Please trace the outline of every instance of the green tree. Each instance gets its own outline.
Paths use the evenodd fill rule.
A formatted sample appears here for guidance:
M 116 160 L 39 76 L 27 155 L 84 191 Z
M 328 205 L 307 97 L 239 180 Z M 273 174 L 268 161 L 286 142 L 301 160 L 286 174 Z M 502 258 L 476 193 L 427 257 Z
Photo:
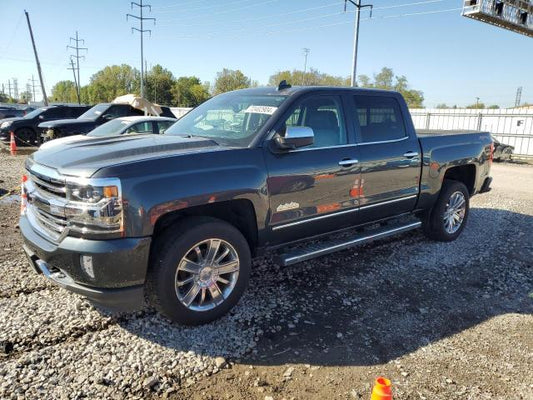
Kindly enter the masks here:
M 108 66 L 93 75 L 90 79 L 89 89 L 86 94 L 88 102 L 93 103 L 108 102 L 119 96 L 126 94 L 133 93 L 139 94 L 140 84 L 140 75 L 137 69 L 125 64 Z
M 498 105 L 491 105 L 486 108 L 490 109 L 500 109 L 500 106 Z
M 52 88 L 51 95 L 49 99 L 50 101 L 55 102 L 75 103 L 77 100 L 76 86 L 74 82 L 67 80 L 63 80 L 65 81 L 60 81 L 55 84 Z
M 280 71 L 269 77 L 269 86 L 278 86 L 282 80 L 286 80 L 288 84 L 295 85 L 322 86 L 345 86 L 349 85 L 349 78 L 345 78 L 331 75 L 325 73 L 321 73 L 317 70 L 311 68 L 310 71 L 305 72 L 301 70 L 291 70 Z
M 145 81 L 145 97 L 150 101 L 158 104 L 167 105 L 171 105 L 173 97 L 172 90 L 176 80 L 175 79 L 171 71 L 167 70 L 158 64 L 151 68 L 151 70 L 146 74 Z
M 485 109 L 485 104 L 481 102 L 476 102 L 478 103 L 471 104 L 466 106 L 467 109 Z
M 442 104 L 437 104 L 436 108 L 439 109 L 449 109 L 450 107 L 444 103 L 440 103 Z
M 209 85 L 201 83 L 200 79 L 194 76 L 188 77 L 179 77 L 172 88 L 173 104 L 179 107 L 195 107 L 202 103 L 210 97 L 209 92 Z
M 246 76 L 239 70 L 232 70 L 224 68 L 222 71 L 218 72 L 215 80 L 214 89 L 214 95 L 234 90 L 246 88 L 252 86 L 252 82 L 250 78 Z
M 391 68 L 383 67 L 379 73 L 374 75 L 373 81 L 366 75 L 360 75 L 358 79 L 360 87 L 375 88 L 389 90 L 394 90 L 399 92 L 402 94 L 410 108 L 422 108 L 424 99 L 423 92 L 418 90 L 410 89 L 407 78 L 403 75 L 399 76 L 395 76 L 393 71 Z

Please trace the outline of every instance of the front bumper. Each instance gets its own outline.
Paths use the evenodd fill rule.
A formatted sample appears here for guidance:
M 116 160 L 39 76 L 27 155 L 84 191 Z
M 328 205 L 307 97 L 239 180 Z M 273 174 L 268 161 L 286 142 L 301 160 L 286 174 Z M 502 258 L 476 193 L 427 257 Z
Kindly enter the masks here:
M 105 240 L 90 240 L 71 237 L 66 237 L 59 243 L 54 243 L 45 238 L 35 231 L 25 216 L 21 216 L 19 224 L 24 242 L 23 248 L 31 264 L 38 273 L 42 273 L 54 283 L 70 291 L 80 294 L 101 305 L 115 309 L 130 310 L 139 308 L 144 303 L 144 293 L 143 288 L 147 270 L 151 237 Z M 92 258 L 92 268 L 88 270 L 81 265 L 80 258 L 81 254 Z

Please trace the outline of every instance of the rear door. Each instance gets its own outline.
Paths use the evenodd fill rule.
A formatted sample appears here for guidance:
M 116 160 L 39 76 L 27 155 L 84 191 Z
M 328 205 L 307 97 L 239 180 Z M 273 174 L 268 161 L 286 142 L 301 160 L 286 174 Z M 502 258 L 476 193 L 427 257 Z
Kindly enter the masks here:
M 352 117 L 354 122 L 359 150 L 359 164 L 361 171 L 358 223 L 362 223 L 404 213 L 414 209 L 418 196 L 421 165 L 421 152 L 419 143 L 415 132 L 406 122 L 409 117 L 407 109 L 404 102 L 399 100 L 394 93 L 388 94 L 368 93 L 352 95 L 352 100 L 354 104 Z
M 282 135 L 286 126 L 307 126 L 314 130 L 314 145 L 288 151 L 276 151 L 272 142 L 265 145 L 265 157 L 268 173 L 267 186 L 270 199 L 270 225 L 272 229 L 272 244 L 277 244 L 342 228 L 354 223 L 357 209 L 358 193 L 352 190 L 357 183 L 359 172 L 357 161 L 357 147 L 354 141 L 353 131 L 346 122 L 343 99 L 336 90 L 335 94 L 313 94 L 299 98 L 274 130 Z

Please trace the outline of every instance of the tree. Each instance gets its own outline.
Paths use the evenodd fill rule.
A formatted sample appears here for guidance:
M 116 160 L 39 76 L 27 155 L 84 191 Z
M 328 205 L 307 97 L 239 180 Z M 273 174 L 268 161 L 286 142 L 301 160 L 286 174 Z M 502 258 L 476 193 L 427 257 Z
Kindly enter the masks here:
M 171 71 L 167 70 L 157 63 L 146 75 L 145 82 L 145 95 L 146 99 L 152 102 L 165 105 L 171 105 L 173 97 L 172 90 L 176 81 Z
M 90 79 L 89 88 L 86 93 L 87 99 L 84 96 L 84 103 L 86 100 L 90 103 L 108 102 L 119 96 L 126 94 L 133 93 L 139 94 L 140 82 L 140 75 L 138 70 L 126 64 L 107 66 L 93 75 Z
M 500 106 L 498 105 L 491 105 L 486 108 L 490 109 L 500 109 Z
M 451 108 L 444 103 L 440 103 L 442 104 L 437 104 L 436 108 L 439 109 L 447 109 Z
M 32 99 L 32 93 L 29 91 L 23 91 L 19 96 L 19 102 L 22 103 L 26 104 L 30 102 Z
M 466 106 L 467 109 L 485 109 L 485 104 L 481 102 L 476 102 L 478 103 L 471 104 Z
M 215 80 L 214 89 L 214 95 L 234 90 L 250 87 L 252 84 L 251 79 L 243 74 L 240 70 L 232 70 L 224 68 L 222 71 L 218 72 Z
M 389 90 L 394 90 L 399 92 L 402 94 L 410 108 L 422 108 L 424 99 L 423 92 L 409 88 L 408 79 L 403 75 L 399 76 L 395 76 L 393 71 L 391 68 L 383 67 L 379 73 L 374 75 L 373 81 L 366 75 L 360 75 L 358 79 L 360 87 L 375 88 Z
M 194 76 L 189 77 L 179 77 L 172 88 L 173 103 L 180 107 L 194 107 L 200 104 L 209 98 L 209 86 L 206 84 L 201 84 L 200 79 Z
M 58 81 L 52 88 L 51 95 L 49 100 L 53 102 L 75 103 L 77 100 L 76 86 L 74 82 L 67 80 L 63 81 Z
M 291 70 L 280 71 L 269 77 L 269 86 L 278 86 L 282 80 L 286 80 L 288 84 L 295 85 L 324 86 L 348 86 L 350 79 L 331 75 L 325 73 L 321 73 L 317 70 L 311 68 L 310 71 L 305 72 L 301 70 Z

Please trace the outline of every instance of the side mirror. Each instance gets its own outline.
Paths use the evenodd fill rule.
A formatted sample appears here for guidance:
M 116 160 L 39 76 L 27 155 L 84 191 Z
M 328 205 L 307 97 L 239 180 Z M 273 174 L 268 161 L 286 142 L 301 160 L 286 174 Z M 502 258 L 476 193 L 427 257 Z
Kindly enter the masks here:
M 110 120 L 114 119 L 112 115 L 110 114 L 104 114 L 103 116 L 102 114 L 102 119 L 106 121 L 110 121 Z
M 276 134 L 274 140 L 278 148 L 286 150 L 290 150 L 311 145 L 314 143 L 314 133 L 312 128 L 303 126 L 290 126 L 286 128 L 285 135 L 283 136 Z
M 40 120 L 44 120 L 44 116 L 43 115 L 39 115 L 38 118 Z

